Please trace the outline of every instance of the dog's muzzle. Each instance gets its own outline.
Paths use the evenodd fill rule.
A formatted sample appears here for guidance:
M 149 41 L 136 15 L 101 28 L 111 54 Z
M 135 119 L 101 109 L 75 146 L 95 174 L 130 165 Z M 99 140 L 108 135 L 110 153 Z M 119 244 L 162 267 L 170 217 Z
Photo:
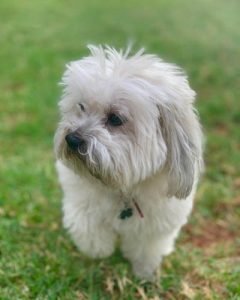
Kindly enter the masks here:
M 78 134 L 74 132 L 70 133 L 65 136 L 65 139 L 69 148 L 74 151 L 79 151 L 81 153 L 85 153 L 87 149 L 87 144 L 86 140 L 85 140 Z

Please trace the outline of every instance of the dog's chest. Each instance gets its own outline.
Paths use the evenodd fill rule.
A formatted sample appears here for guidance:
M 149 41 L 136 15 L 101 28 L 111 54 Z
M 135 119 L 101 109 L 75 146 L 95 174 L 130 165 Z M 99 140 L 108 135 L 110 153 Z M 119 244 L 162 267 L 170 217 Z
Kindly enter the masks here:
M 108 225 L 114 228 L 114 230 L 120 234 L 147 235 L 153 235 L 170 231 L 186 222 L 191 209 L 191 200 L 183 200 L 186 202 L 182 202 L 178 200 L 172 199 L 150 198 L 146 199 L 140 198 L 129 201 L 126 203 L 119 201 L 119 199 L 111 200 L 109 204 L 111 206 L 108 217 L 103 219 L 107 219 Z

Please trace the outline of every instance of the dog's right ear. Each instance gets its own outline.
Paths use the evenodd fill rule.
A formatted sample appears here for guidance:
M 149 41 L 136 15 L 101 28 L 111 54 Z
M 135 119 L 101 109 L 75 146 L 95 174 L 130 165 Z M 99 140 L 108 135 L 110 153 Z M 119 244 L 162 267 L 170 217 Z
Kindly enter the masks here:
M 167 148 L 167 155 L 166 168 L 168 172 L 168 196 L 174 196 L 180 199 L 186 198 L 190 193 L 192 189 L 196 175 L 195 172 L 196 168 L 201 167 L 202 157 L 202 144 L 201 146 L 202 135 L 200 125 L 197 117 L 190 103 L 188 107 L 181 108 L 171 103 L 171 104 L 158 105 L 159 113 L 159 122 L 161 129 L 162 135 L 165 141 Z

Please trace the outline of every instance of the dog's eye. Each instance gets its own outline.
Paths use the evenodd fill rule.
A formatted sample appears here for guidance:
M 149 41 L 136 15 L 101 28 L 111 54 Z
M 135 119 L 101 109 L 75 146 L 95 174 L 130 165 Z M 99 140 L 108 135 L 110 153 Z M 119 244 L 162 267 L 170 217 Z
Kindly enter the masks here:
M 116 126 L 120 126 L 123 124 L 123 120 L 120 117 L 113 113 L 112 113 L 108 115 L 107 124 L 109 124 L 111 126 L 118 127 Z
M 78 105 L 83 112 L 85 111 L 85 108 L 83 104 L 82 103 L 78 103 Z

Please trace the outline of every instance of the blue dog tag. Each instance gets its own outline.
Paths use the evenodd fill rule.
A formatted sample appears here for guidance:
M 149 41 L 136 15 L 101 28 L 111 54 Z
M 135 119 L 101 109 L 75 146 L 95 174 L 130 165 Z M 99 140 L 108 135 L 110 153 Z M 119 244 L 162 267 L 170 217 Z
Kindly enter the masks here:
M 133 209 L 131 208 L 125 208 L 127 209 L 123 209 L 120 214 L 119 217 L 120 219 L 124 220 L 132 216 L 133 214 Z

